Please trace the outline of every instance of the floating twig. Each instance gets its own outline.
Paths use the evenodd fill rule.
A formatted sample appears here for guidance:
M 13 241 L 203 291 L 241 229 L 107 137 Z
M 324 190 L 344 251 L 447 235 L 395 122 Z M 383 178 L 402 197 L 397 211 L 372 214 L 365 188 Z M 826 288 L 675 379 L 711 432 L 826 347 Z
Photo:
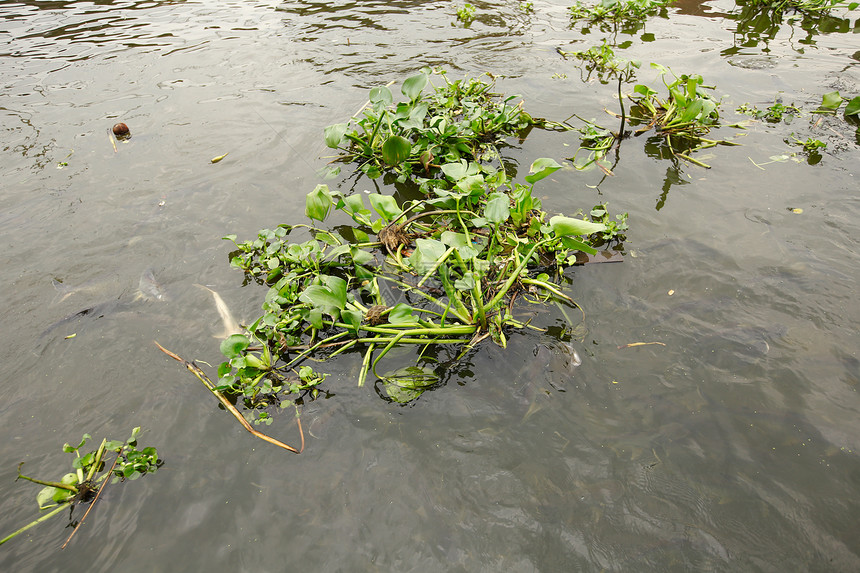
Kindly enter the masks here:
M 636 343 L 631 343 L 623 345 L 617 347 L 618 349 L 622 349 L 642 346 L 651 345 L 655 345 L 666 346 L 666 344 L 661 342 L 634 342 Z
M 65 548 L 78 530 L 83 524 L 84 521 L 97 502 L 103 490 L 107 484 L 119 458 L 119 453 L 115 459 L 108 473 L 98 491 L 95 497 L 89 506 L 81 519 L 61 547 L 61 549 L 65 549 Z
M 155 345 L 163 352 L 169 356 L 180 362 L 205 385 L 210 392 L 216 396 L 221 403 L 239 422 L 248 432 L 265 441 L 294 453 L 299 454 L 303 451 L 305 443 L 304 435 L 301 423 L 300 417 L 296 416 L 298 426 L 301 438 L 301 447 L 297 449 L 254 429 L 236 408 L 222 393 L 217 390 L 204 372 L 195 363 L 187 361 L 174 353 L 166 349 L 154 340 Z

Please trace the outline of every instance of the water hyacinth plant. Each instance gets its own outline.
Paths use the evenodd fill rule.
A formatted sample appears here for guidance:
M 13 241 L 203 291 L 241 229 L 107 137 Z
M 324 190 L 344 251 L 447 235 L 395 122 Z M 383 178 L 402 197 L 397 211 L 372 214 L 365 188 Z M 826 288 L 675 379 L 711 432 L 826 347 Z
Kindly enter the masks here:
M 730 141 L 709 139 L 705 137 L 712 129 L 719 126 L 719 103 L 708 92 L 701 76 L 682 74 L 679 78 L 662 65 L 652 63 L 651 67 L 658 70 L 663 83 L 669 95 L 662 99 L 656 91 L 644 84 L 637 84 L 629 97 L 634 105 L 631 111 L 631 120 L 645 125 L 635 133 L 638 135 L 654 129 L 663 140 L 670 153 L 705 168 L 709 166 L 689 156 L 689 153 L 718 145 L 739 145 Z M 671 74 L 674 79 L 669 82 L 666 78 Z
M 317 361 L 359 348 L 364 357 L 357 382 L 362 385 L 370 373 L 399 389 L 393 391 L 402 399 L 404 378 L 412 384 L 424 384 L 432 374 L 418 365 L 389 377 L 376 370 L 379 363 L 394 346 L 456 345 L 468 350 L 487 337 L 504 347 L 510 329 L 528 327 L 513 317 L 512 307 L 520 295 L 551 297 L 573 303 L 550 276 L 574 262 L 577 250 L 594 254 L 587 236 L 607 231 L 605 224 L 558 215 L 550 217 L 533 194 L 533 185 L 561 167 L 553 159 L 535 160 L 524 184 L 511 182 L 503 173 L 464 160 L 439 167 L 455 184 L 451 190 L 434 189 L 435 197 L 410 202 L 402 207 L 390 196 L 371 194 L 368 207 L 362 195 L 346 196 L 321 184 L 308 194 L 305 211 L 310 219 L 323 222 L 336 210 L 350 217 L 355 225 L 338 227 L 336 231 L 309 225 L 284 225 L 260 232 L 256 241 L 237 242 L 232 264 L 253 276 L 263 276 L 270 288 L 263 306 L 264 314 L 249 329 L 251 337 L 233 337 L 228 359 L 219 370 L 221 388 L 247 393 L 249 387 L 278 387 L 291 392 L 314 392 L 308 384 L 291 387 L 285 381 L 296 374 L 291 370 L 312 355 Z M 418 387 L 409 387 L 410 395 L 414 396 Z
M 397 173 L 401 180 L 411 179 L 414 174 L 429 178 L 438 177 L 440 165 L 461 160 L 488 162 L 499 158 L 498 146 L 508 137 L 517 134 L 535 123 L 532 117 L 522 110 L 522 103 L 514 104 L 517 96 L 504 97 L 494 91 L 494 79 L 489 75 L 490 81 L 473 78 L 451 81 L 444 71 L 423 68 L 420 73 L 404 80 L 400 91 L 407 100 L 395 103 L 393 94 L 386 85 L 370 90 L 369 106 L 347 122 L 328 126 L 325 130 L 325 141 L 328 147 L 339 150 L 341 154 L 338 159 L 343 162 L 358 162 L 360 170 L 372 178 L 379 177 L 386 169 Z M 445 84 L 435 87 L 430 80 L 435 76 L 441 77 Z
M 609 23 L 625 25 L 638 22 L 661 12 L 675 0 L 601 0 L 595 4 L 587 3 L 578 0 L 569 10 L 571 19 L 576 22 L 583 22 L 587 25 Z
M 62 451 L 75 454 L 71 467 L 72 471 L 62 476 L 58 481 L 44 480 L 23 475 L 21 471 L 24 461 L 18 465 L 18 478 L 44 486 L 35 497 L 38 507 L 43 514 L 32 522 L 0 540 L 0 546 L 34 526 L 78 505 L 88 504 L 89 508 L 73 530 L 66 543 L 70 540 L 79 527 L 108 482 L 107 478 L 113 475 L 112 483 L 128 480 L 135 480 L 146 474 L 155 472 L 164 462 L 158 458 L 156 447 L 146 447 L 141 450 L 137 450 L 137 438 L 140 432 L 140 427 L 135 427 L 127 440 L 121 441 L 104 439 L 96 450 L 84 453 L 82 449 L 91 438 L 90 434 L 85 434 L 77 445 L 65 444 Z M 115 452 L 116 456 L 111 466 L 106 470 L 105 457 L 111 452 Z

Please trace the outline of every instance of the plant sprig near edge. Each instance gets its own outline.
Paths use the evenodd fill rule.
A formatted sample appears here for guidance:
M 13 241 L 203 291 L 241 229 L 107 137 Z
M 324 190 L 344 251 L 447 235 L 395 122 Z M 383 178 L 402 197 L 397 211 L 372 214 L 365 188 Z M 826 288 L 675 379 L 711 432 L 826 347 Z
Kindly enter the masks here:
M 371 178 L 379 177 L 385 170 L 393 170 L 402 180 L 411 179 L 416 172 L 427 178 L 439 177 L 439 165 L 461 160 L 488 162 L 499 158 L 498 146 L 507 137 L 514 135 L 535 124 L 536 120 L 522 110 L 522 104 L 512 105 L 517 96 L 504 97 L 494 92 L 494 78 L 487 82 L 474 78 L 450 81 L 445 71 L 423 68 L 420 73 L 406 79 L 401 86 L 401 93 L 409 100 L 395 103 L 393 94 L 386 85 L 374 88 L 370 91 L 368 104 L 347 122 L 325 127 L 325 140 L 327 147 L 341 151 L 338 161 L 359 163 L 359 169 Z M 441 76 L 445 85 L 432 87 L 431 76 Z M 423 93 L 429 83 L 433 91 Z
M 532 193 L 534 184 L 562 167 L 550 158 L 535 160 L 525 184 L 513 183 L 501 172 L 464 160 L 439 166 L 455 184 L 451 190 L 434 189 L 434 197 L 399 206 L 392 196 L 370 194 L 370 211 L 360 195 L 346 196 L 320 184 L 306 197 L 306 213 L 311 220 L 325 221 L 333 210 L 349 216 L 356 225 L 337 227 L 337 231 L 306 225 L 281 225 L 273 230 L 262 230 L 255 241 L 237 242 L 235 236 L 224 237 L 237 245 L 232 265 L 254 276 L 264 275 L 270 288 L 263 305 L 264 314 L 249 327 L 250 336 L 236 335 L 224 341 L 222 351 L 228 359 L 218 368 L 220 392 L 242 396 L 250 408 L 258 397 L 279 394 L 314 397 L 324 377 L 306 366 L 305 377 L 293 369 L 310 357 L 320 362 L 349 350 L 361 350 L 363 358 L 357 384 L 362 385 L 370 372 L 382 380 L 391 401 L 411 401 L 437 378 L 430 369 L 417 365 L 380 374 L 376 367 L 394 346 L 459 345 L 464 352 L 488 337 L 504 347 L 508 329 L 529 327 L 512 316 L 514 300 L 533 291 L 575 305 L 549 274 L 574 263 L 576 250 L 595 254 L 586 237 L 607 231 L 605 224 L 563 216 L 549 217 Z M 397 300 L 385 299 L 386 286 L 394 292 Z M 307 240 L 291 241 L 293 233 L 303 233 Z
M 91 504 L 85 515 L 78 523 L 66 542 L 67 543 L 85 518 L 101 491 L 105 486 L 110 475 L 114 476 L 112 483 L 128 480 L 134 480 L 148 473 L 154 473 L 164 462 L 158 458 L 156 447 L 146 447 L 141 450 L 137 450 L 137 437 L 140 432 L 140 427 L 135 427 L 127 440 L 121 441 L 103 439 L 97 450 L 82 455 L 81 450 L 92 436 L 85 434 L 77 445 L 64 444 L 62 451 L 75 454 L 72 464 L 73 471 L 64 475 L 59 481 L 50 481 L 26 476 L 21 473 L 22 461 L 18 467 L 18 478 L 44 486 L 36 496 L 36 501 L 41 511 L 52 510 L 0 540 L 0 545 L 10 540 L 34 526 L 62 512 L 79 504 Z M 116 457 L 111 467 L 106 471 L 105 456 L 111 451 L 116 452 Z
M 643 84 L 634 85 L 633 94 L 628 96 L 634 105 L 630 113 L 632 121 L 646 125 L 635 132 L 637 136 L 653 128 L 664 140 L 671 154 L 705 168 L 711 167 L 689 156 L 690 153 L 718 145 L 740 145 L 732 141 L 709 139 L 705 137 L 713 127 L 719 127 L 719 103 L 706 90 L 702 76 L 683 74 L 668 83 L 665 77 L 672 72 L 662 65 L 652 63 L 651 67 L 658 70 L 664 85 L 669 93 L 665 99 L 660 98 L 658 92 Z

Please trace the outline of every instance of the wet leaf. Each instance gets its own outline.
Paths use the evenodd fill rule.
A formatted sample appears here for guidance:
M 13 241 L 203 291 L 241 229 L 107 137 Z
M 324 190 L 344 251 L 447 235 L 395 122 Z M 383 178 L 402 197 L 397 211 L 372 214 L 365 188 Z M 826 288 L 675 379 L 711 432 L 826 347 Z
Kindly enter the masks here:
M 387 222 L 389 222 L 402 213 L 402 210 L 397 203 L 393 196 L 377 194 L 371 194 L 369 197 L 371 205 L 376 212 Z
M 246 336 L 239 334 L 233 334 L 222 341 L 220 345 L 220 350 L 223 355 L 231 359 L 237 357 L 246 349 L 250 346 L 250 341 Z
M 525 179 L 528 183 L 533 184 L 545 178 L 562 167 L 561 165 L 551 158 L 539 158 L 533 162 L 530 168 L 530 175 L 526 176 Z
M 836 110 L 840 106 L 842 102 L 842 98 L 837 90 L 823 95 L 821 107 L 830 110 Z
M 342 142 L 345 134 L 348 130 L 348 123 L 338 123 L 326 127 L 324 131 L 325 143 L 330 148 L 338 148 Z
M 375 107 L 378 105 L 383 107 L 391 104 L 393 100 L 393 96 L 388 88 L 388 87 L 383 86 L 372 88 L 370 92 L 369 100 Z
M 215 157 L 210 160 L 211 163 L 217 163 L 224 159 L 229 153 L 225 153 L 225 154 Z
M 605 225 L 591 222 L 580 219 L 562 216 L 555 216 L 550 219 L 550 224 L 554 233 L 558 236 L 581 236 L 603 231 L 606 229 Z
M 489 197 L 484 213 L 484 217 L 491 223 L 498 224 L 507 220 L 510 215 L 510 200 L 507 194 L 501 193 L 492 193 Z
M 392 401 L 404 404 L 416 399 L 429 387 L 438 382 L 439 378 L 431 368 L 427 367 L 410 366 L 391 371 L 382 375 L 383 384 L 387 395 Z
M 307 194 L 306 201 L 306 214 L 309 218 L 324 221 L 328 214 L 333 204 L 331 193 L 327 185 L 323 184 L 319 184 L 312 191 Z
M 361 324 L 363 317 L 362 313 L 357 311 L 349 310 L 342 310 L 340 314 L 342 321 L 350 325 L 353 330 L 357 332 Z
M 844 114 L 847 116 L 851 116 L 860 114 L 860 96 L 857 96 L 849 101 L 846 107 Z
M 422 73 L 406 79 L 403 84 L 401 90 L 403 94 L 412 101 L 415 101 L 427 83 L 428 79 L 426 74 Z
M 382 157 L 386 164 L 394 166 L 399 164 L 408 159 L 411 151 L 411 143 L 404 137 L 397 135 L 392 135 L 386 139 L 382 146 Z
M 410 306 L 403 303 L 398 303 L 388 312 L 387 316 L 388 322 L 392 324 L 409 323 L 415 322 L 415 316 L 412 314 L 414 309 Z

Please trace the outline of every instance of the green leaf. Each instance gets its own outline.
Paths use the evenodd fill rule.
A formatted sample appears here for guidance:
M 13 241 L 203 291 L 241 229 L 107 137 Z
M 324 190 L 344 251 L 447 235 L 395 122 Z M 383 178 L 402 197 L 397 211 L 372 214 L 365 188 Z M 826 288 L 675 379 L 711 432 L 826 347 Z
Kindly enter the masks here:
M 447 249 L 445 245 L 439 241 L 432 239 L 426 239 L 420 238 L 416 240 L 416 247 L 409 259 L 409 263 L 415 271 L 423 274 L 427 272 L 434 264 L 438 260 L 442 257 Z
M 322 310 L 319 308 L 314 308 L 309 311 L 306 319 L 309 324 L 315 329 L 320 330 L 323 328 L 322 315 Z
M 605 225 L 591 222 L 580 219 L 561 216 L 553 216 L 549 222 L 556 236 L 585 235 L 589 235 L 593 233 L 604 231 L 606 229 Z
M 348 123 L 338 123 L 326 127 L 324 131 L 325 141 L 326 145 L 330 148 L 338 148 L 342 142 L 345 134 L 348 129 Z
M 369 100 L 375 107 L 385 107 L 389 105 L 393 102 L 393 96 L 388 88 L 383 86 L 373 88 L 370 92 Z
M 347 283 L 345 280 L 339 277 L 326 275 L 321 275 L 319 277 L 337 298 L 338 302 L 338 308 L 343 309 L 346 303 Z
M 465 234 L 449 231 L 444 231 L 440 238 L 443 243 L 450 247 L 456 248 L 461 257 L 465 260 L 471 259 L 478 255 L 479 251 L 482 247 L 482 245 L 473 245 L 468 239 Z
M 468 173 L 468 164 L 465 160 L 461 160 L 458 162 L 448 163 L 441 165 L 441 169 L 447 178 L 454 182 L 456 182 L 465 177 Z
M 371 253 L 354 246 L 355 245 L 349 245 L 350 251 L 350 255 L 352 258 L 354 264 L 361 265 L 365 265 L 373 260 L 374 260 L 374 255 Z
M 372 208 L 387 222 L 389 222 L 402 213 L 402 210 L 392 196 L 377 194 L 371 194 L 369 197 Z
M 392 135 L 386 139 L 382 146 L 382 159 L 389 165 L 398 165 L 407 159 L 410 155 L 412 144 L 405 138 L 398 135 Z
M 413 313 L 414 308 L 403 303 L 398 303 L 388 312 L 387 317 L 390 324 L 414 323 L 416 319 Z
M 320 285 L 310 285 L 299 295 L 299 300 L 310 304 L 324 313 L 336 319 L 339 315 L 343 307 L 338 296 L 334 293 L 328 287 Z
M 331 194 L 327 185 L 323 184 L 319 184 L 312 191 L 307 194 L 306 201 L 306 215 L 311 219 L 315 219 L 320 221 L 324 221 L 328 214 L 331 208 L 333 203 Z
M 387 395 L 392 401 L 404 404 L 416 399 L 429 387 L 438 382 L 439 378 L 431 368 L 427 367 L 410 366 L 386 373 L 382 375 L 383 384 Z
M 857 96 L 849 101 L 847 105 L 845 110 L 844 115 L 851 116 L 860 114 L 860 96 Z
M 229 359 L 237 357 L 246 349 L 250 346 L 250 341 L 246 336 L 239 334 L 233 334 L 222 341 L 220 345 L 220 352 Z
M 406 79 L 403 84 L 401 90 L 403 94 L 412 101 L 416 100 L 427 83 L 428 79 L 426 74 L 422 73 Z
M 364 206 L 362 194 L 354 194 L 356 195 L 345 196 L 343 200 L 346 210 L 350 215 L 359 214 L 369 214 L 369 211 Z
M 561 165 L 551 158 L 539 158 L 532 163 L 530 170 L 531 175 L 526 176 L 525 179 L 528 183 L 533 184 L 548 176 L 562 167 Z
M 353 330 L 357 332 L 361 324 L 363 317 L 362 313 L 357 311 L 345 309 L 340 312 L 342 321 L 350 325 Z
M 839 108 L 843 100 L 838 91 L 833 91 L 835 92 L 830 92 L 823 95 L 821 107 L 830 110 L 835 110 Z
M 484 217 L 490 222 L 496 224 L 501 223 L 507 220 L 510 214 L 509 203 L 510 205 L 510 199 L 505 193 L 494 193 L 490 195 L 484 211 Z
M 594 248 L 586 243 L 573 237 L 567 236 L 562 238 L 562 245 L 566 248 L 572 250 L 578 250 L 586 253 L 590 255 L 596 255 L 598 251 Z M 571 258 L 575 260 L 575 255 Z
M 456 187 L 464 193 L 472 195 L 476 193 L 481 194 L 483 190 L 485 182 L 483 175 L 477 174 L 475 175 L 468 175 L 458 180 Z

